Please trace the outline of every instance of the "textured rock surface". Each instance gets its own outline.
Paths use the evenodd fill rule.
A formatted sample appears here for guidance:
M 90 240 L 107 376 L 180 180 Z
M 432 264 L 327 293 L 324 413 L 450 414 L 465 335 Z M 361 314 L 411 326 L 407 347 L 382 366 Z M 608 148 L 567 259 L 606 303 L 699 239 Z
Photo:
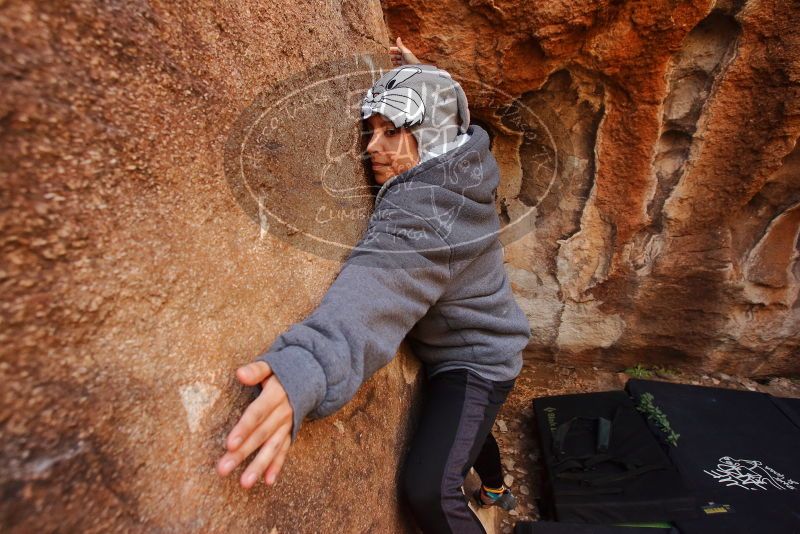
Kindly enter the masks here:
M 0 523 L 4 532 L 271 532 L 399 532 L 406 523 L 397 503 L 396 474 L 409 423 L 417 378 L 416 360 L 403 356 L 374 376 L 344 410 L 320 422 L 308 422 L 273 488 L 260 484 L 248 493 L 237 484 L 242 468 L 225 480 L 214 472 L 223 439 L 255 392 L 237 384 L 232 371 L 258 354 L 289 324 L 306 316 L 332 281 L 340 265 L 265 236 L 234 200 L 223 173 L 224 146 L 232 124 L 265 85 L 298 72 L 328 57 L 359 51 L 381 51 L 388 38 L 378 2 L 269 3 L 243 0 L 225 4 L 179 5 L 172 2 L 3 2 L 0 6 L 0 143 L 2 251 L 1 396 Z M 322 149 L 299 138 L 297 151 L 321 165 Z M 345 497 L 355 487 L 369 487 L 358 500 Z M 292 177 L 291 169 L 277 167 L 272 172 Z M 296 139 L 309 129 L 296 127 Z
M 213 470 L 224 437 L 254 393 L 237 386 L 232 373 L 313 308 L 337 273 L 339 264 L 275 238 L 236 202 L 224 175 L 223 151 L 231 126 L 265 86 L 330 57 L 381 50 L 399 33 L 419 56 L 454 71 L 469 93 L 475 119 L 491 130 L 504 177 L 497 208 L 509 223 L 535 208 L 533 224 L 508 241 L 507 268 L 535 331 L 530 356 L 607 365 L 623 362 L 685 363 L 746 374 L 797 373 L 800 148 L 799 10 L 782 0 L 708 3 L 566 1 L 526 3 L 484 0 L 430 3 L 404 1 L 273 3 L 238 0 L 222 6 L 166 3 L 4 2 L 0 5 L 0 220 L 2 226 L 0 362 L 2 444 L 0 523 L 10 531 L 327 532 L 411 532 L 397 499 L 396 474 L 412 417 L 418 377 L 417 361 L 403 354 L 371 379 L 344 410 L 326 419 L 306 423 L 275 487 L 242 491 L 235 477 L 220 479 Z M 287 132 L 310 165 L 326 163 L 314 130 L 300 126 Z M 292 166 L 277 162 L 269 170 L 295 184 L 301 197 L 309 188 Z M 369 488 L 358 500 L 341 497 L 355 487 Z M 337 177 L 347 183 L 363 180 L 342 168 Z M 493 91 L 481 92 L 476 80 L 491 81 Z
M 499 207 L 509 223 L 531 208 L 535 214 L 522 238 L 508 232 L 506 255 L 514 286 L 531 320 L 534 337 L 527 354 L 553 361 L 605 365 L 659 362 L 753 375 L 800 372 L 800 244 L 800 10 L 796 3 L 773 0 L 682 2 L 516 2 L 508 0 L 444 1 L 433 6 L 410 0 L 383 0 L 388 25 L 423 60 L 452 70 L 465 86 L 477 119 L 492 131 L 495 152 L 505 171 Z

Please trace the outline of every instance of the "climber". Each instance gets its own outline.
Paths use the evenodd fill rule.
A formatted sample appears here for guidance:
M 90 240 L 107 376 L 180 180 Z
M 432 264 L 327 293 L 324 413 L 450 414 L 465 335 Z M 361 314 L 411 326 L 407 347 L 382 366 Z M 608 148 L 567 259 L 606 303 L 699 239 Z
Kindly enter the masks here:
M 486 532 L 469 506 L 462 487 L 467 472 L 473 466 L 483 483 L 474 496 L 479 506 L 498 506 L 509 511 L 517 504 L 514 496 L 504 484 L 499 448 L 490 428 L 522 369 L 522 352 L 531 335 L 528 319 L 513 297 L 503 262 L 495 200 L 500 174 L 485 129 L 471 123 L 466 97 L 459 83 L 446 71 L 418 61 L 397 38 L 397 53 L 403 62 L 379 78 L 368 91 L 361 104 L 362 126 L 370 136 L 366 151 L 373 164 L 373 178 L 380 187 L 365 235 L 353 250 L 314 312 L 282 333 L 256 361 L 237 369 L 237 378 L 245 385 L 261 387 L 261 394 L 249 405 L 226 439 L 227 451 L 218 462 L 218 473 L 227 475 L 256 449 L 262 447 L 240 478 L 241 485 L 249 489 L 261 476 L 272 485 L 305 418 L 319 419 L 342 409 L 369 377 L 392 360 L 404 338 L 425 367 L 425 392 L 421 411 L 402 469 L 403 493 L 418 524 L 424 532 Z

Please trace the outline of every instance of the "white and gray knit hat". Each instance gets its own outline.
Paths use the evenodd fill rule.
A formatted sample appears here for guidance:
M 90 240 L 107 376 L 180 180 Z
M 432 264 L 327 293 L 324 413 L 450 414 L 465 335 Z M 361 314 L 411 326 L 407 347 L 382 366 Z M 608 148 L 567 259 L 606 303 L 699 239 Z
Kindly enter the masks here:
M 407 127 L 416 139 L 421 163 L 460 145 L 469 137 L 466 133 L 470 123 L 470 115 L 466 96 L 460 84 L 446 71 L 432 65 L 422 64 L 406 64 L 392 69 L 378 79 L 368 91 L 362 102 L 361 115 L 363 120 L 376 113 L 383 115 L 397 127 Z

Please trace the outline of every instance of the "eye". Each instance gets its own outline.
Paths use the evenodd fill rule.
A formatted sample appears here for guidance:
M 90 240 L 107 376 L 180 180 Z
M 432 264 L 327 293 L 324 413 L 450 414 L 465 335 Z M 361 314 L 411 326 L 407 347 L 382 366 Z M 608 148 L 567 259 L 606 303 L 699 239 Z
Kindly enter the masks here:
M 387 129 L 386 132 L 387 136 L 393 136 L 397 134 L 399 130 L 395 129 Z

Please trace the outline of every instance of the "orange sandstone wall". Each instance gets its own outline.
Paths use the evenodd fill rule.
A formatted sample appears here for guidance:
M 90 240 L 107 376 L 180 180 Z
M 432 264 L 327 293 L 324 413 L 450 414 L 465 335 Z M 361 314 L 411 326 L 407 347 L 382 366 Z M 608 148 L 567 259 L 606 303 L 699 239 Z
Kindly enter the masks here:
M 0 3 L 0 222 L 2 226 L 0 414 L 0 523 L 4 532 L 392 532 L 406 524 L 396 502 L 395 475 L 411 412 L 418 363 L 404 354 L 375 376 L 342 412 L 319 422 L 308 422 L 290 453 L 275 487 L 260 484 L 248 493 L 237 484 L 243 468 L 223 480 L 213 469 L 223 450 L 223 439 L 256 392 L 237 383 L 232 372 L 264 350 L 281 331 L 310 312 L 338 272 L 338 261 L 305 251 L 267 233 L 238 204 L 224 172 L 225 145 L 240 114 L 274 81 L 287 78 L 329 57 L 380 50 L 388 40 L 379 3 L 350 1 L 307 4 L 237 0 L 228 3 L 15 1 Z M 301 138 L 309 128 L 297 125 L 292 149 L 317 166 L 325 162 L 324 146 Z M 269 170 L 292 183 L 304 178 L 281 162 Z M 363 484 L 371 488 L 360 500 L 341 499 L 350 489 Z
M 489 128 L 503 175 L 497 207 L 506 225 L 508 271 L 535 333 L 527 356 L 612 366 L 632 362 L 683 364 L 755 375 L 798 372 L 798 240 L 800 191 L 800 12 L 788 2 L 637 2 L 371 1 L 182 3 L 133 1 L 116 3 L 11 0 L 0 4 L 0 223 L 2 230 L 0 328 L 0 450 L 0 522 L 6 531 L 407 532 L 412 528 L 397 499 L 396 476 L 417 399 L 418 363 L 405 352 L 370 379 L 343 411 L 320 421 L 307 421 L 275 487 L 242 491 L 235 477 L 220 479 L 214 471 L 222 440 L 254 393 L 236 384 L 232 371 L 267 347 L 279 333 L 311 312 L 337 273 L 342 252 L 322 254 L 294 242 L 235 181 L 227 164 L 244 113 L 279 84 L 330 58 L 382 52 L 397 33 L 425 60 L 450 69 L 467 89 L 475 121 Z M 302 166 L 333 169 L 328 185 L 357 186 L 366 178 L 353 160 L 331 155 L 353 135 L 351 117 L 322 132 L 338 115 L 312 107 L 254 150 L 251 168 L 279 178 L 272 207 L 298 206 L 313 214 L 321 185 Z M 328 96 L 348 102 L 367 87 L 363 81 L 331 86 Z M 340 498 L 356 485 L 371 488 L 359 501 Z M 355 239 L 357 226 L 342 216 L 347 241 Z
M 530 317 L 534 335 L 528 357 L 592 365 L 649 364 L 684 365 L 756 376 L 800 372 L 800 243 L 800 9 L 796 3 L 773 0 L 610 2 L 583 1 L 517 2 L 508 0 L 448 1 L 432 4 L 408 0 L 383 0 L 388 27 L 425 61 L 447 68 L 467 84 L 474 115 L 494 133 L 494 150 L 504 167 L 504 186 L 498 208 L 510 225 L 530 213 L 523 228 L 508 232 L 506 256 L 515 291 Z

